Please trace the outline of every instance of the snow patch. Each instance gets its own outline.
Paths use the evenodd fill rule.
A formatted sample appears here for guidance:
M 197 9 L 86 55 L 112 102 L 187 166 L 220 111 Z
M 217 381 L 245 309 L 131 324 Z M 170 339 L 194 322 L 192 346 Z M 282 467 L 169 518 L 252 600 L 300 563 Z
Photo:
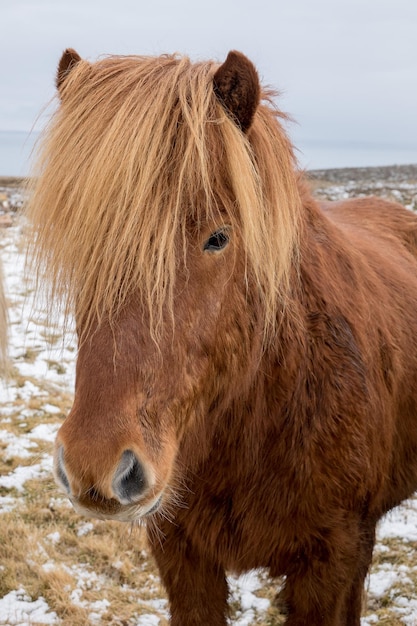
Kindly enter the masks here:
M 42 596 L 34 600 L 27 594 L 23 588 L 10 592 L 0 600 L 0 624 L 6 626 L 25 625 L 33 623 L 40 624 L 59 624 L 56 613 L 50 610 L 48 605 Z

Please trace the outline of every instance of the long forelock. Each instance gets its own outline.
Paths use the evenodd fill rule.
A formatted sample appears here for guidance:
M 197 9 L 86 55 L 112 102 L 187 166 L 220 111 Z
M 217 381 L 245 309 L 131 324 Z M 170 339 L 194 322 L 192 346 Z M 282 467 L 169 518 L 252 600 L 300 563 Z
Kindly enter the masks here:
M 65 303 L 65 312 L 76 312 L 87 330 L 94 320 L 114 318 L 129 296 L 137 290 L 148 305 L 152 331 L 156 336 L 166 306 L 172 312 L 173 294 L 180 242 L 186 246 L 186 227 L 191 218 L 197 223 L 208 216 L 216 220 L 220 204 L 230 223 L 241 232 L 248 266 L 263 295 L 267 325 L 276 318 L 277 308 L 284 301 L 297 242 L 298 199 L 291 147 L 269 104 L 261 105 L 249 135 L 245 136 L 228 116 L 214 94 L 211 81 L 217 65 L 211 62 L 192 64 L 187 57 L 167 56 L 158 58 L 136 57 L 109 57 L 92 65 L 82 60 L 70 73 L 61 92 L 62 102 L 48 129 L 42 144 L 27 213 L 34 226 L 33 255 L 40 274 L 47 274 L 55 300 Z

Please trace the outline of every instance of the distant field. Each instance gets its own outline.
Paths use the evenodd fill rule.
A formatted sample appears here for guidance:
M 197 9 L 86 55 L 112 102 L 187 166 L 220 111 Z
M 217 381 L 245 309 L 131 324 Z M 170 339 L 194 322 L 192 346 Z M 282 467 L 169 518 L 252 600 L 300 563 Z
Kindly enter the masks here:
M 168 606 L 156 569 L 147 549 L 144 528 L 82 519 L 72 509 L 67 499 L 59 493 L 51 477 L 51 452 L 55 434 L 71 406 L 74 377 L 75 344 L 70 335 L 64 341 L 61 323 L 48 321 L 40 302 L 33 302 L 33 287 L 23 273 L 22 236 L 24 225 L 19 215 L 21 201 L 20 180 L 0 178 L 0 209 L 11 216 L 11 227 L 0 229 L 0 253 L 5 272 L 10 316 L 10 352 L 12 367 L 9 380 L 0 387 L 0 625 L 20 625 L 61 624 L 68 626 L 103 624 L 118 626 L 166 626 L 168 622 Z M 389 515 L 380 527 L 372 574 L 369 578 L 364 624 L 417 625 L 417 497 Z M 321 171 L 311 173 L 312 184 L 320 197 L 331 199 L 372 193 L 395 199 L 417 211 L 417 166 L 403 167 Z M 281 626 L 283 619 L 273 602 L 280 582 L 271 582 L 263 571 L 238 579 L 231 579 L 231 625 Z
M 21 187 L 24 182 L 25 179 L 21 178 L 13 177 L 6 177 L 0 176 L 0 188 Z

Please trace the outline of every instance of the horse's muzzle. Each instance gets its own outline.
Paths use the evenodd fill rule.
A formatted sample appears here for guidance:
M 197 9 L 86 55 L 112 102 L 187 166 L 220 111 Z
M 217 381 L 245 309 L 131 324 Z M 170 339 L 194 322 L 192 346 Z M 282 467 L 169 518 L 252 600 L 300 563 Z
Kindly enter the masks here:
M 74 507 L 81 514 L 102 519 L 113 519 L 130 522 L 155 512 L 160 506 L 163 495 L 154 493 L 152 489 L 152 481 L 148 478 L 142 465 L 132 450 L 125 450 L 122 454 L 119 462 L 113 474 L 111 482 L 111 489 L 104 492 L 99 486 L 99 480 L 94 484 L 87 484 L 74 488 L 75 481 L 71 478 L 65 462 L 65 451 L 63 445 L 59 445 L 56 450 L 54 466 L 54 473 L 57 484 L 66 492 Z

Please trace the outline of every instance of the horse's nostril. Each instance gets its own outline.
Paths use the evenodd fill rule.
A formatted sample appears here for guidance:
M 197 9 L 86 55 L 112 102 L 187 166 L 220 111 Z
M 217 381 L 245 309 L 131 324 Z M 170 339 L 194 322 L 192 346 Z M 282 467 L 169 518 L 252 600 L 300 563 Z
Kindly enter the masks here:
M 143 468 L 136 456 L 132 451 L 126 450 L 123 454 L 120 462 L 115 473 L 112 485 L 114 493 L 122 504 L 126 504 L 131 503 L 138 499 L 142 494 L 146 487 L 146 481 Z
M 64 450 L 62 444 L 58 450 L 57 460 L 56 465 L 56 476 L 62 486 L 63 486 L 69 495 L 71 493 L 69 481 L 67 475 L 65 471 L 64 454 Z

